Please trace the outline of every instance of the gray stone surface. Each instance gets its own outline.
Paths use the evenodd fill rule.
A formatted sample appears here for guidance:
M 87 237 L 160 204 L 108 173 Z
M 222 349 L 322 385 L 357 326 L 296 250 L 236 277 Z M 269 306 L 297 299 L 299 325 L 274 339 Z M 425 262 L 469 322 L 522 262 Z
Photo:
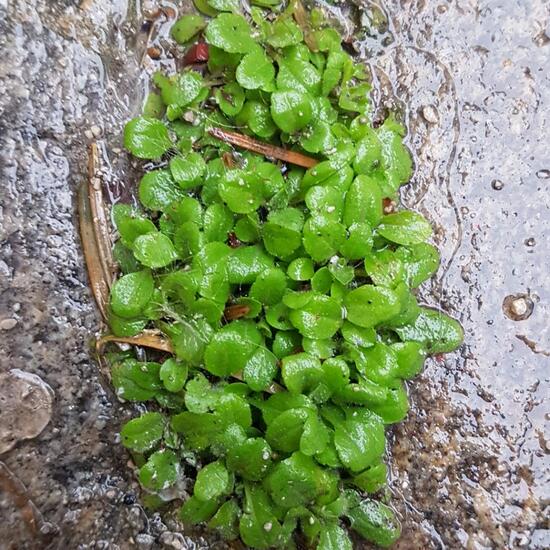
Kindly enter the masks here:
M 462 320 L 467 341 L 459 353 L 429 360 L 425 373 L 409 386 L 413 407 L 408 419 L 393 430 L 391 489 L 405 525 L 399 548 L 548 548 L 548 503 L 548 392 L 550 283 L 548 273 L 550 212 L 548 136 L 550 121 L 550 14 L 547 0 L 497 0 L 411 1 L 387 0 L 386 9 L 390 23 L 386 34 L 369 33 L 366 14 L 357 35 L 364 35 L 358 45 L 375 71 L 375 96 L 394 97 L 405 107 L 418 169 L 402 200 L 431 218 L 437 230 L 435 240 L 443 254 L 442 268 L 423 292 L 424 302 L 441 307 Z M 103 385 L 89 347 L 99 320 L 87 286 L 75 223 L 75 191 L 85 175 L 87 141 L 99 136 L 108 162 L 107 178 L 111 192 L 120 196 L 133 180 L 124 155 L 119 155 L 121 122 L 138 110 L 147 79 L 140 64 L 146 36 L 138 3 L 121 0 L 0 0 L 0 372 L 16 369 L 38 375 L 55 393 L 52 419 L 37 438 L 21 442 L 0 457 L 0 548 L 160 548 L 175 541 L 187 548 L 207 548 L 204 540 L 174 537 L 156 517 L 147 518 L 138 503 L 138 488 L 116 435 L 121 422 L 131 414 Z M 501 311 L 506 295 L 529 294 L 535 306 L 528 320 L 514 322 Z

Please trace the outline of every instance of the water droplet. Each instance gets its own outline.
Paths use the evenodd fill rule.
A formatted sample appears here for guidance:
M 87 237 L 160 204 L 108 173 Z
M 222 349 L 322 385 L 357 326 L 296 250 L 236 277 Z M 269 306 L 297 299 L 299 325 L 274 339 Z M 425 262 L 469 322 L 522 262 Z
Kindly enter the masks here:
M 534 247 L 536 243 L 535 239 L 532 237 L 528 238 L 524 241 L 524 243 L 525 245 L 529 247 Z
M 537 178 L 542 179 L 550 179 L 550 170 L 546 169 L 543 169 L 536 172 L 536 174 Z
M 492 181 L 491 185 L 493 189 L 498 191 L 503 189 L 504 185 L 502 181 L 497 179 L 496 179 Z

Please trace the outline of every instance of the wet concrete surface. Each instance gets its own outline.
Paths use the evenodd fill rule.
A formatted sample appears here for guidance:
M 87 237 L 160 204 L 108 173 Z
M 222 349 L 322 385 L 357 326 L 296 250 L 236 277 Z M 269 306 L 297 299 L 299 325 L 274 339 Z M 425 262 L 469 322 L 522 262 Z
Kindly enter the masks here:
M 550 359 L 550 197 L 550 156 L 548 152 L 550 125 L 550 6 L 546 0 L 500 0 L 408 1 L 388 0 L 383 7 L 389 23 L 381 33 L 368 26 L 374 4 L 364 3 L 352 21 L 362 18 L 357 46 L 374 69 L 375 97 L 394 98 L 405 111 L 417 167 L 412 183 L 403 190 L 403 203 L 424 213 L 433 222 L 443 259 L 439 273 L 423 289 L 421 298 L 459 318 L 466 331 L 466 343 L 459 352 L 429 360 L 423 375 L 409 385 L 413 407 L 407 420 L 393 430 L 391 454 L 391 491 L 405 528 L 398 548 L 519 548 L 540 549 L 550 547 L 548 516 L 549 494 L 548 386 Z M 0 0 L 0 371 L 4 377 L 14 368 L 37 376 L 54 391 L 50 421 L 35 439 L 20 441 L 0 457 L 0 548 L 216 548 L 201 538 L 177 536 L 155 516 L 147 516 L 139 504 L 139 490 L 116 435 L 121 423 L 134 412 L 117 402 L 102 381 L 90 352 L 90 342 L 100 322 L 87 285 L 75 222 L 75 190 L 85 176 L 87 142 L 98 138 L 104 150 L 109 189 L 117 195 L 132 183 L 126 157 L 119 152 L 121 122 L 137 112 L 145 90 L 150 61 L 141 62 L 147 33 L 142 27 L 141 4 L 119 0 Z M 507 296 L 527 295 L 534 309 L 526 320 L 512 320 L 502 308 Z

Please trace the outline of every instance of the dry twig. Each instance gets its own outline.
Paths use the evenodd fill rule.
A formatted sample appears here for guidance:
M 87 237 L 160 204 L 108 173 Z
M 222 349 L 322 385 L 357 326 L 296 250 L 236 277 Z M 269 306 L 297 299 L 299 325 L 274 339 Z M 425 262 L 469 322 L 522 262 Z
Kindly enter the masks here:
M 310 168 L 318 164 L 318 160 L 294 151 L 289 150 L 263 142 L 254 139 L 248 136 L 216 127 L 209 129 L 209 132 L 212 136 L 225 142 L 247 150 L 261 154 L 269 158 L 280 160 L 284 162 L 307 168 Z

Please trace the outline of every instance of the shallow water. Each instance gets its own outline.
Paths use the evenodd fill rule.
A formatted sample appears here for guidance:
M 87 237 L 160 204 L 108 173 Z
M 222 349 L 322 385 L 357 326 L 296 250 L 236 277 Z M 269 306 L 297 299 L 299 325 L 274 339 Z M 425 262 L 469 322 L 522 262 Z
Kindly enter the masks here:
M 503 0 L 408 1 L 388 0 L 381 11 L 388 23 L 380 30 L 369 24 L 375 3 L 337 4 L 330 8 L 350 32 L 359 20 L 357 47 L 376 75 L 375 93 L 404 109 L 416 162 L 415 177 L 403 191 L 403 203 L 424 213 L 434 224 L 443 259 L 441 270 L 423 290 L 423 300 L 461 319 L 467 341 L 459 353 L 430 360 L 423 375 L 409 385 L 413 407 L 407 420 L 393 430 L 391 489 L 405 525 L 399 548 L 547 548 L 550 544 L 547 517 L 549 498 L 548 373 L 550 346 L 549 213 L 550 158 L 547 151 L 550 120 L 550 6 L 546 0 Z M 0 372 L 16 369 L 37 375 L 55 391 L 51 421 L 36 439 L 22 441 L 0 456 L 0 548 L 207 548 L 204 539 L 177 537 L 155 517 L 147 517 L 138 503 L 138 488 L 116 435 L 121 422 L 133 413 L 104 388 L 88 348 L 99 319 L 88 289 L 75 224 L 75 190 L 85 176 L 87 142 L 98 138 L 105 153 L 105 181 L 115 197 L 131 188 L 133 170 L 120 150 L 121 123 L 138 111 L 154 61 L 143 57 L 147 35 L 141 11 L 148 3 L 101 0 L 0 0 L 0 223 Z M 506 296 L 525 294 L 533 301 L 533 313 L 524 321 L 511 320 L 502 309 Z

